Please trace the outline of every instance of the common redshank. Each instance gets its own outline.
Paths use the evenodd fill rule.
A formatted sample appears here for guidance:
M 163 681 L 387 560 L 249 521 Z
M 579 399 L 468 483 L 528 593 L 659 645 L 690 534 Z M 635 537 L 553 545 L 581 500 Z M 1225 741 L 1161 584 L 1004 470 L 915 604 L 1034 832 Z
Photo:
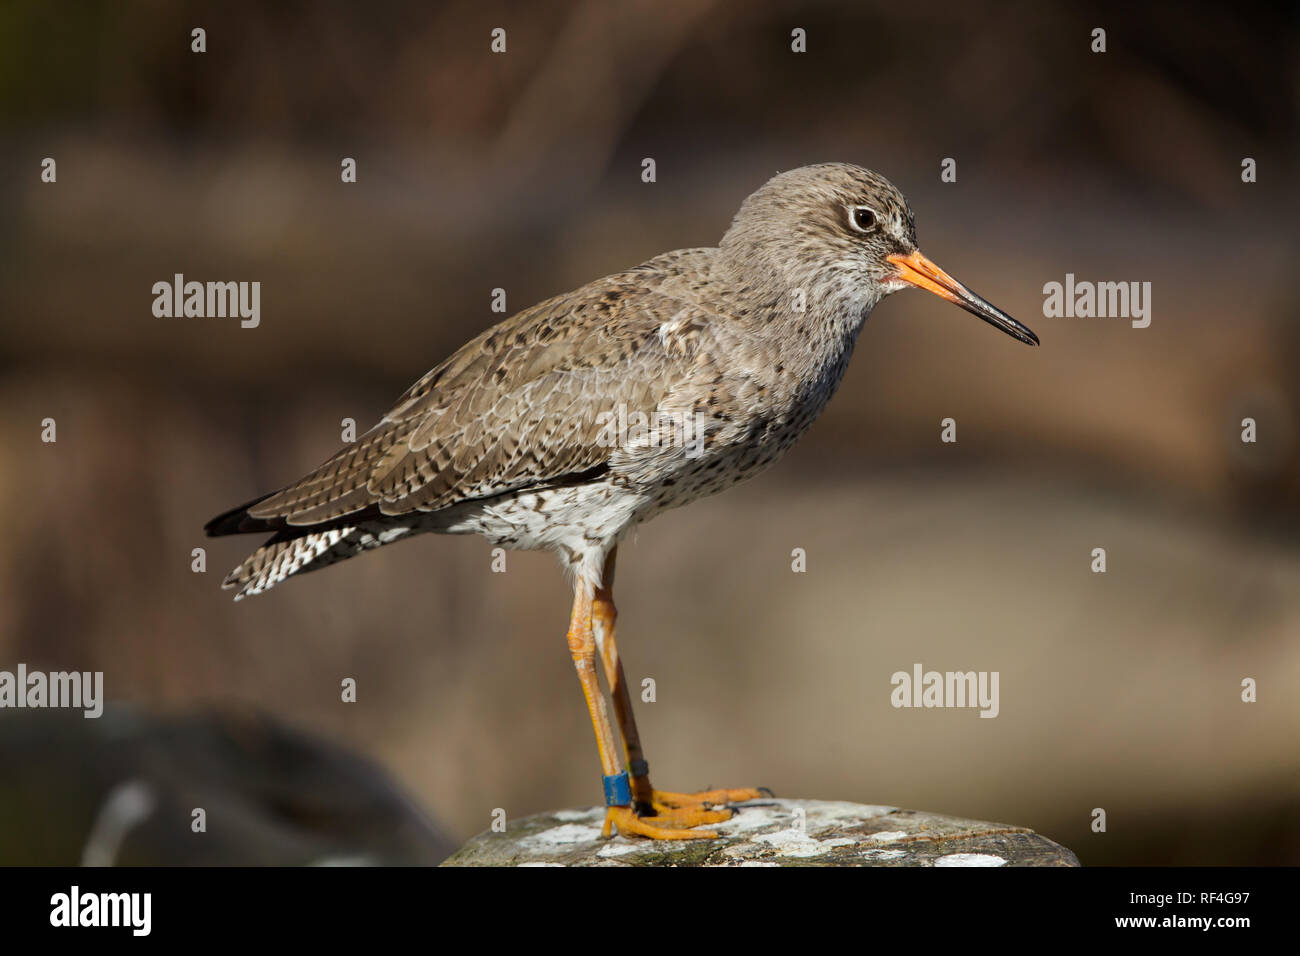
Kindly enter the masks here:
M 481 534 L 498 547 L 555 551 L 570 573 L 574 594 L 567 639 L 598 743 L 606 803 L 605 830 L 671 840 L 713 836 L 696 828 L 730 818 L 733 804 L 761 795 L 749 788 L 675 794 L 652 787 L 615 638 L 614 572 L 618 543 L 638 523 L 751 477 L 781 457 L 822 411 L 841 380 L 866 317 L 886 295 L 912 285 L 935 293 L 1027 344 L 1039 344 L 1035 334 L 937 267 L 917 249 L 912 212 L 902 194 L 882 176 L 857 166 L 836 163 L 803 167 L 777 175 L 745 199 L 718 247 L 672 251 L 526 309 L 477 336 L 417 382 L 375 427 L 304 478 L 213 519 L 205 528 L 210 536 L 255 532 L 272 535 L 222 583 L 240 598 L 259 593 L 288 578 L 422 532 Z M 597 675 L 599 653 L 623 744 L 620 754 Z

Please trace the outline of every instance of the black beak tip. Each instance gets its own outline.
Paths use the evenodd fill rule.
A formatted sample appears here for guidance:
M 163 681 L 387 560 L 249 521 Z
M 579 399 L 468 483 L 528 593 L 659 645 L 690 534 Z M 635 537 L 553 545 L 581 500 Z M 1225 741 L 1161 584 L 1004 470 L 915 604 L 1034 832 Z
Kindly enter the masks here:
M 1036 347 L 1040 345 L 1040 341 L 1037 335 L 1029 328 L 1010 316 L 995 310 L 993 316 L 976 312 L 976 314 L 1018 340 L 1030 346 Z
M 1006 314 L 991 309 L 992 314 L 980 310 L 970 309 L 973 313 L 1012 337 L 1029 346 L 1036 347 L 1041 344 L 1037 335 L 1029 328 Z

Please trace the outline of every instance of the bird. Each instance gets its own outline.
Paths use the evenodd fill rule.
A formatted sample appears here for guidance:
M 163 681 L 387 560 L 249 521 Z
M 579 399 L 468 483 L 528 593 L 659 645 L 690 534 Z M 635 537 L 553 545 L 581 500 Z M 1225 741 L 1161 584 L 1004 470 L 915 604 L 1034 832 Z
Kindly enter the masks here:
M 479 534 L 502 549 L 549 550 L 560 558 L 574 596 L 566 638 L 595 734 L 602 768 L 605 814 L 602 831 L 664 840 L 716 838 L 711 826 L 731 818 L 737 805 L 768 793 L 752 786 L 691 792 L 661 791 L 652 785 L 615 636 L 614 576 L 619 543 L 632 529 L 665 511 L 722 491 L 778 461 L 818 417 L 840 384 L 868 315 L 886 296 L 908 287 L 928 290 L 1028 345 L 1039 345 L 1036 334 L 936 266 L 918 249 L 913 213 L 902 193 L 882 175 L 849 163 L 822 163 L 780 172 L 744 199 L 717 247 L 675 250 L 524 309 L 480 334 L 418 380 L 374 427 L 298 481 L 217 516 L 204 527 L 209 537 L 257 532 L 271 536 L 223 580 L 237 600 L 263 592 L 287 579 L 420 533 Z M 599 657 L 622 747 L 596 672 Z

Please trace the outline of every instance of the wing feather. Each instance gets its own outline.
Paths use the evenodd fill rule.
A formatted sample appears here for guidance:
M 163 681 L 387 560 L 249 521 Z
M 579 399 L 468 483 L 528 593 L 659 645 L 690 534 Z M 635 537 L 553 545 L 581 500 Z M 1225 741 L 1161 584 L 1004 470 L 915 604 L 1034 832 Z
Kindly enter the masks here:
M 308 527 L 336 521 L 367 509 L 387 515 L 434 511 L 466 501 L 556 482 L 606 464 L 614 449 L 601 444 L 602 414 L 623 403 L 629 408 L 652 412 L 678 381 L 691 374 L 693 355 L 665 345 L 659 329 L 667 322 L 679 323 L 699 306 L 660 291 L 663 277 L 646 265 L 534 306 L 482 333 L 416 382 L 374 428 L 300 480 L 245 508 L 259 529 Z M 242 523 L 223 515 L 230 529 Z

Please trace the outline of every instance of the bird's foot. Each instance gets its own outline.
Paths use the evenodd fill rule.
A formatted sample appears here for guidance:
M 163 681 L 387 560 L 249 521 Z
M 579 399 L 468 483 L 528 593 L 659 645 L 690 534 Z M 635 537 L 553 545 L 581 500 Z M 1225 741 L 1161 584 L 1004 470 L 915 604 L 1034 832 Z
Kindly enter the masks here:
M 631 806 L 606 807 L 606 816 L 601 835 L 607 838 L 611 836 L 614 829 L 624 836 L 636 835 L 662 840 L 717 839 L 719 834 L 714 831 L 693 829 L 702 825 L 721 822 L 731 817 L 734 812 L 728 809 L 712 810 L 701 808 L 681 808 L 652 816 L 643 815 Z
M 726 805 L 772 795 L 770 791 L 754 788 L 716 789 L 692 793 L 661 791 L 644 786 L 636 788 L 639 792 L 635 805 L 608 807 L 602 835 L 609 837 L 615 827 L 624 835 L 636 834 L 654 839 L 676 840 L 689 839 L 715 839 L 719 834 L 710 830 L 698 830 L 694 828 L 723 822 L 732 818 L 736 812 Z

